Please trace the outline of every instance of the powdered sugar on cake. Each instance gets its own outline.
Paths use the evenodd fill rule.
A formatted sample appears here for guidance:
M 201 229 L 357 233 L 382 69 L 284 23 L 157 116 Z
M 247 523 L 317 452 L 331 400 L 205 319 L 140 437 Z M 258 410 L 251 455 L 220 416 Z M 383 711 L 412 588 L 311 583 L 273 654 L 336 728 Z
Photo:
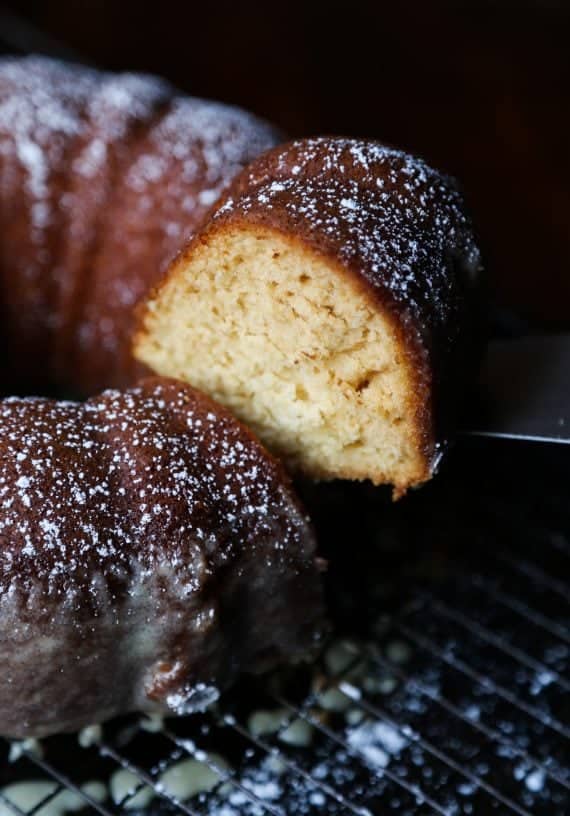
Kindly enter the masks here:
M 288 547 L 296 549 L 306 530 L 306 521 L 279 486 L 279 471 L 232 419 L 191 398 L 186 388 L 156 384 L 153 388 L 141 387 L 123 393 L 110 391 L 82 405 L 38 399 L 8 399 L 0 404 L 0 558 L 0 585 L 4 598 L 16 591 L 27 593 L 39 582 L 48 596 L 59 597 L 64 605 L 88 593 L 108 599 L 101 586 L 119 579 L 132 583 L 129 592 L 138 592 L 136 585 L 162 571 L 175 573 L 180 599 L 200 590 L 218 564 L 229 561 L 238 548 L 270 542 L 271 557 L 285 559 Z
M 472 280 L 480 270 L 480 260 L 468 220 L 464 213 L 462 198 L 453 181 L 434 170 L 420 159 L 371 141 L 316 138 L 293 143 L 281 152 L 277 151 L 256 163 L 215 215 L 218 219 L 235 212 L 271 221 L 272 211 L 287 216 L 303 238 L 314 236 L 317 247 L 335 251 L 343 262 L 353 265 L 377 289 L 407 312 L 409 318 L 428 330 L 446 326 L 455 307 L 456 277 Z
M 7 279 L 26 280 L 26 287 L 8 287 L 11 295 L 6 307 L 10 323 L 34 340 L 37 354 L 29 354 L 47 380 L 56 377 L 77 393 L 93 393 L 105 387 L 133 381 L 123 373 L 130 359 L 129 342 L 133 307 L 158 280 L 164 268 L 198 227 L 229 182 L 251 159 L 278 141 L 273 127 L 237 108 L 184 96 L 157 77 L 129 73 L 116 75 L 42 58 L 4 59 L 0 63 L 0 208 L 3 235 L 2 265 Z M 23 342 L 19 336 L 13 341 L 21 357 Z
M 206 397 L 177 381 L 155 378 L 125 392 L 109 391 L 82 404 L 41 399 L 11 398 L 0 402 L 0 645 L 4 659 L 0 685 L 0 733 L 24 738 L 75 729 L 130 711 L 185 713 L 208 706 L 241 670 L 255 671 L 301 656 L 314 647 L 322 625 L 322 598 L 313 532 L 280 467 L 241 424 Z

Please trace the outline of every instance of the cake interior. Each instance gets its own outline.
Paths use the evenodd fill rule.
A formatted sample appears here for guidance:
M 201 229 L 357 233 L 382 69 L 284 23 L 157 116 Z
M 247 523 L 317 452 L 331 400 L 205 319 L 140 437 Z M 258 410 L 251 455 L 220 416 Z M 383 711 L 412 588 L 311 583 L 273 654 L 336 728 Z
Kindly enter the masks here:
M 291 466 L 317 478 L 369 479 L 403 488 L 428 478 L 425 454 L 418 429 L 418 391 L 412 365 L 392 325 L 364 289 L 344 273 L 330 273 L 335 263 L 301 242 L 270 229 L 240 224 L 215 231 L 202 243 L 196 242 L 187 258 L 183 257 L 150 304 L 136 344 L 136 356 L 159 374 L 177 377 L 198 387 L 229 408 L 258 434 L 268 447 Z

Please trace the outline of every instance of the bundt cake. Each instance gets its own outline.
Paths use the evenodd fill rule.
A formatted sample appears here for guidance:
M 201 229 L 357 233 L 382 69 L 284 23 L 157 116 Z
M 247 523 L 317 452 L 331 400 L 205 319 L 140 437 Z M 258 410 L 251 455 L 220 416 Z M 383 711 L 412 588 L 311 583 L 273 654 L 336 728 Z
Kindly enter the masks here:
M 454 182 L 414 157 L 375 142 L 335 138 L 313 138 L 277 147 L 252 162 L 235 180 L 210 219 L 175 260 L 143 310 L 135 344 L 135 355 L 155 372 L 189 381 L 232 409 L 257 432 L 262 440 L 296 469 L 319 479 L 346 478 L 393 484 L 397 494 L 430 478 L 448 439 L 460 385 L 470 369 L 474 294 L 480 273 L 480 258 L 462 200 Z
M 3 352 L 1 386 L 3 393 L 57 390 L 86 395 L 108 386 L 128 384 L 133 378 L 130 338 L 133 307 L 159 278 L 169 260 L 203 221 L 208 211 L 233 178 L 252 158 L 278 141 L 273 128 L 241 110 L 180 95 L 166 83 L 148 76 L 107 74 L 42 58 L 0 59 L 0 329 Z
M 130 390 L 106 392 L 81 404 L 38 398 L 10 398 L 0 402 L 0 650 L 0 734 L 15 737 L 40 736 L 73 729 L 133 710 L 185 713 L 205 705 L 241 671 L 257 671 L 299 657 L 316 645 L 322 621 L 321 586 L 312 530 L 280 466 L 229 413 L 189 386 L 159 378 L 146 380 Z
M 280 137 L 270 126 L 239 110 L 183 96 L 158 79 L 130 74 L 117 76 L 40 59 L 0 61 L 0 389 L 90 395 L 103 387 L 128 385 L 145 369 L 195 385 L 231 408 L 295 469 L 319 479 L 346 478 L 393 484 L 398 493 L 429 478 L 447 441 L 460 384 L 469 369 L 473 302 L 481 261 L 455 184 L 421 161 L 373 142 L 320 138 L 274 147 Z M 245 427 L 207 397 L 174 379 L 152 378 L 128 390 L 106 391 L 83 404 L 13 396 L 0 403 L 0 722 L 0 733 L 14 737 L 43 736 L 134 710 L 182 713 L 204 706 L 241 671 L 258 671 L 305 654 L 320 637 L 323 606 L 313 532 L 280 466 Z

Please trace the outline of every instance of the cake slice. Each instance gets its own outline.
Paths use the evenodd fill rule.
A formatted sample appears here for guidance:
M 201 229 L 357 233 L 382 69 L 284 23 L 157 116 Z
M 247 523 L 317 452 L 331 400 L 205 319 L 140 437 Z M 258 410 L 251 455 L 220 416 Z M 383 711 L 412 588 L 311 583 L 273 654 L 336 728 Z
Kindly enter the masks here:
M 142 310 L 134 345 L 136 357 L 156 372 L 186 380 L 228 406 L 294 469 L 316 479 L 354 479 L 394 485 L 396 495 L 431 478 L 452 431 L 455 406 L 471 362 L 474 295 L 479 278 L 480 258 L 461 196 L 453 182 L 414 157 L 372 141 L 319 138 L 289 143 L 264 154 L 239 175 L 204 229 L 188 243 Z

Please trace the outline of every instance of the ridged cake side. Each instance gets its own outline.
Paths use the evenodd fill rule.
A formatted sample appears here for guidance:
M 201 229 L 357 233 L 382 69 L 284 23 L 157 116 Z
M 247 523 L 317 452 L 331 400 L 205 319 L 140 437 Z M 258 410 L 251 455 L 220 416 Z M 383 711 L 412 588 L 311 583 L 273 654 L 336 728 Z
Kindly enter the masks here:
M 322 624 L 321 585 L 312 529 L 283 472 L 247 429 L 205 396 L 177 382 L 152 378 L 125 392 L 107 391 L 83 404 L 37 399 L 10 399 L 0 402 L 0 646 L 4 664 L 0 680 L 0 733 L 14 737 L 37 736 L 74 729 L 133 710 L 183 713 L 203 704 L 242 672 L 253 672 L 302 657 L 314 647 Z

